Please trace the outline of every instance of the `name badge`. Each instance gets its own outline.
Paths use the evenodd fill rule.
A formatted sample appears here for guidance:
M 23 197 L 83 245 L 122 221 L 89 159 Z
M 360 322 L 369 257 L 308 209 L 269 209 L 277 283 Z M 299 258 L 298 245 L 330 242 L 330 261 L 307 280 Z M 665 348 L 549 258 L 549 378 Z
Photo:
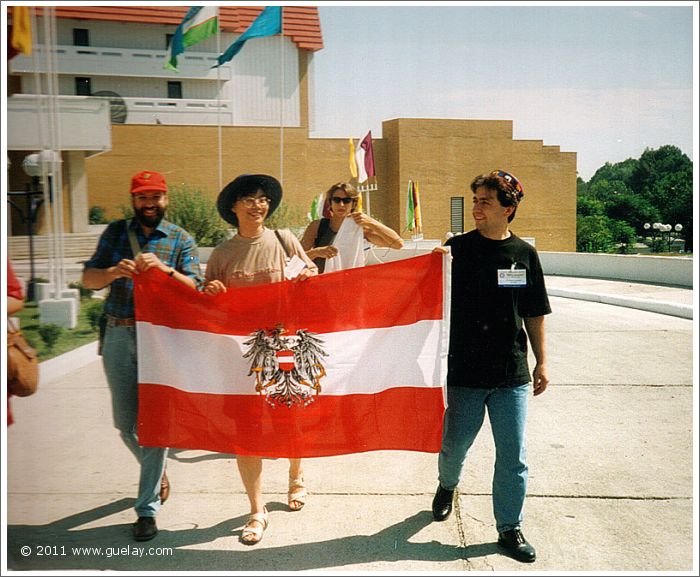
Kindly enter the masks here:
M 526 269 L 500 269 L 497 271 L 498 275 L 498 287 L 527 287 Z
M 307 264 L 297 255 L 293 255 L 288 261 L 285 267 L 284 271 L 285 279 L 290 280 L 296 278 L 306 267 L 307 269 Z

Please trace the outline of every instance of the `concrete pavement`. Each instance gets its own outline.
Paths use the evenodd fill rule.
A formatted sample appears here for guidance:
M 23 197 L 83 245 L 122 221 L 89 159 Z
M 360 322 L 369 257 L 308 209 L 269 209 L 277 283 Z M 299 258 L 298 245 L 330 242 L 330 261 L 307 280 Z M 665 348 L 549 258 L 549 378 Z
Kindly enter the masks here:
M 111 425 L 109 395 L 99 360 L 87 346 L 71 357 L 41 364 L 44 376 L 39 393 L 28 399 L 12 399 L 16 423 L 8 429 L 7 568 L 20 570 L 215 571 L 399 572 L 514 571 L 556 572 L 669 571 L 697 574 L 697 519 L 692 505 L 698 491 L 693 462 L 695 391 L 693 385 L 693 320 L 683 317 L 568 297 L 583 291 L 682 305 L 693 307 L 693 291 L 668 287 L 630 286 L 548 276 L 549 293 L 572 291 L 551 298 L 554 312 L 547 320 L 551 387 L 544 395 L 531 399 L 528 432 L 530 477 L 523 530 L 538 552 L 538 561 L 525 566 L 499 553 L 489 494 L 494 453 L 487 422 L 469 455 L 454 514 L 446 522 L 434 523 L 429 509 L 436 485 L 436 455 L 393 451 L 304 460 L 310 495 L 306 508 L 294 514 L 286 510 L 287 460 L 266 460 L 263 480 L 272 522 L 261 543 L 251 548 L 237 542 L 248 508 L 233 456 L 188 450 L 172 450 L 167 470 L 172 484 L 172 495 L 158 516 L 159 536 L 148 543 L 134 543 L 130 537 L 138 467 Z

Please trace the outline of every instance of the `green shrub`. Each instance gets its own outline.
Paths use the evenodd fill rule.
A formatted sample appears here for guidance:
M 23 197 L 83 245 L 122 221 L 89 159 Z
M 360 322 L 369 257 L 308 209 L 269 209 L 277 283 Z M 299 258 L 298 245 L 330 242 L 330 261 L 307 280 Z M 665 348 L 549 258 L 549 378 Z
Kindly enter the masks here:
M 104 208 L 97 206 L 92 206 L 89 210 L 89 224 L 105 224 L 109 222 L 106 218 Z
M 57 325 L 50 323 L 40 325 L 38 331 L 48 350 L 52 351 L 54 346 L 61 335 L 63 331 L 63 328 Z
M 134 217 L 134 211 L 132 206 L 130 205 L 119 205 L 119 209 L 124 219 L 130 219 Z
M 192 235 L 198 246 L 216 246 L 228 238 L 228 224 L 220 217 L 214 201 L 205 196 L 201 190 L 183 184 L 171 187 L 168 194 L 170 199 L 166 215 L 166 219 L 184 229 Z
M 86 309 L 86 316 L 89 323 L 91 327 L 94 331 L 98 331 L 100 319 L 103 313 L 104 302 L 100 300 L 96 300 L 88 305 Z
M 286 228 L 290 229 L 299 237 L 310 223 L 305 210 L 296 205 L 289 205 L 282 201 L 276 210 L 265 222 L 266 227 L 272 229 L 282 229 Z

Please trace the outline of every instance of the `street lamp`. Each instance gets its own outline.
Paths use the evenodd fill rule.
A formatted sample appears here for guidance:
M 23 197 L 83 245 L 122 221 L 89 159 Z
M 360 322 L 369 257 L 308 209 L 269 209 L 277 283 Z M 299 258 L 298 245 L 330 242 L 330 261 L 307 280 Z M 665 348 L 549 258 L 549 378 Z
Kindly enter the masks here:
M 651 224 L 647 222 L 643 226 L 646 232 L 650 232 L 651 236 L 651 248 L 650 246 L 652 252 L 657 252 L 658 250 L 657 241 L 656 243 L 657 234 L 660 233 L 660 229 L 663 225 L 657 222 Z
M 8 191 L 8 203 L 17 210 L 22 220 L 27 226 L 27 233 L 29 241 L 30 276 L 27 286 L 27 301 L 35 301 L 35 288 L 36 282 L 35 273 L 34 250 L 34 225 L 36 224 L 39 210 L 44 201 L 43 193 L 39 184 L 39 177 L 41 173 L 40 158 L 40 154 L 30 154 L 25 157 L 22 164 L 23 169 L 26 174 L 32 178 L 31 183 L 27 184 L 26 191 Z M 21 197 L 25 199 L 25 210 L 19 205 L 9 197 Z
M 673 228 L 673 229 L 676 233 L 676 238 L 678 238 L 683 228 L 684 227 L 680 224 L 676 224 Z M 669 231 L 669 252 L 671 248 L 671 239 L 673 239 L 673 233 Z

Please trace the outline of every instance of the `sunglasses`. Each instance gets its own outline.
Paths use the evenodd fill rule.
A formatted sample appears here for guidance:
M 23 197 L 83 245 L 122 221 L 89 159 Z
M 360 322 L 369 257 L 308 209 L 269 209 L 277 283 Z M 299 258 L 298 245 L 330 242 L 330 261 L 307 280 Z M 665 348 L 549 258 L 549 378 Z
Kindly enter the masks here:
M 332 196 L 332 202 L 338 204 L 342 203 L 343 204 L 350 204 L 355 199 L 348 197 L 338 197 L 334 196 L 333 198 Z

